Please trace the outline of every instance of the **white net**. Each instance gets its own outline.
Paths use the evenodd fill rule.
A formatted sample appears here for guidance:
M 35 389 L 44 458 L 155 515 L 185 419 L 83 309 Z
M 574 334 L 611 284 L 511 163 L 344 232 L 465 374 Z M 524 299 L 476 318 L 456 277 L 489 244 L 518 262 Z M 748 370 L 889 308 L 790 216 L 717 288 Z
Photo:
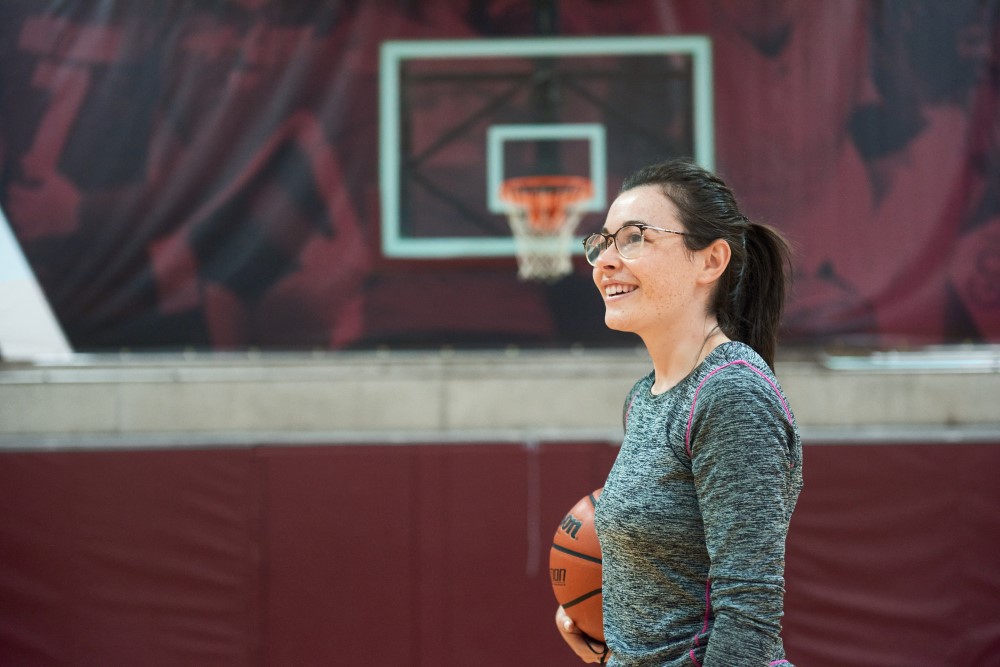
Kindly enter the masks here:
M 518 261 L 518 275 L 520 279 L 552 282 L 572 272 L 572 254 L 575 231 L 582 216 L 579 204 L 592 194 L 592 186 L 589 180 L 580 177 L 564 176 L 541 176 L 512 179 L 504 184 L 501 194 L 508 206 L 507 215 L 515 242 L 515 249 Z
M 527 209 L 513 206 L 508 212 L 508 217 L 515 242 L 515 250 L 518 262 L 518 279 L 552 282 L 572 272 L 573 268 L 571 258 L 575 231 L 581 217 L 581 212 L 571 209 L 565 209 L 562 223 L 551 227 L 537 227 L 531 224 Z

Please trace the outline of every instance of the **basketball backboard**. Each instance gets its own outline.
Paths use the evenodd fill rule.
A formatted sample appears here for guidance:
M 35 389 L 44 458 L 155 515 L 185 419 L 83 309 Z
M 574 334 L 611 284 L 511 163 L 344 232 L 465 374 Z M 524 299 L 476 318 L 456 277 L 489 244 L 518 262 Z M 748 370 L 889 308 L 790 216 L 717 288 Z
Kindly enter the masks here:
M 599 228 L 610 197 L 625 176 L 639 166 L 672 156 L 691 156 L 708 169 L 714 167 L 711 43 L 703 36 L 658 37 L 485 39 L 475 40 L 387 41 L 380 48 L 380 175 L 383 253 L 386 257 L 440 259 L 514 255 L 515 247 L 498 193 L 503 179 L 533 175 L 571 175 L 588 177 L 594 184 L 593 194 L 583 206 L 586 215 L 577 232 L 584 234 Z

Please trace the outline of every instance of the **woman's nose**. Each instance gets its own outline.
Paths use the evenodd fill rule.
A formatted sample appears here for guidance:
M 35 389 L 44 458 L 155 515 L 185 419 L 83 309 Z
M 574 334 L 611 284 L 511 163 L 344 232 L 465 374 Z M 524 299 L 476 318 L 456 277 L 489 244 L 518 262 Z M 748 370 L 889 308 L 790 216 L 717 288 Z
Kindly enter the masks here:
M 597 257 L 595 266 L 616 266 L 621 257 L 618 251 L 616 243 L 613 240 L 608 242 L 606 246 L 600 252 Z

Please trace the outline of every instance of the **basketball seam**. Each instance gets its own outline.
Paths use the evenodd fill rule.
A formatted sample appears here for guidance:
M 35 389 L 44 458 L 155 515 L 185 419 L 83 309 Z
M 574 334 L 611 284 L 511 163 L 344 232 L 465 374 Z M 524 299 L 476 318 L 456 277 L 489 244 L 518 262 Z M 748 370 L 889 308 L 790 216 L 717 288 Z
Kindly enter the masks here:
M 553 544 L 552 548 L 569 555 L 602 565 L 602 559 L 595 557 L 563 547 L 557 544 Z
M 597 588 L 575 599 L 562 604 L 563 609 L 567 609 L 588 599 L 602 593 L 602 588 Z

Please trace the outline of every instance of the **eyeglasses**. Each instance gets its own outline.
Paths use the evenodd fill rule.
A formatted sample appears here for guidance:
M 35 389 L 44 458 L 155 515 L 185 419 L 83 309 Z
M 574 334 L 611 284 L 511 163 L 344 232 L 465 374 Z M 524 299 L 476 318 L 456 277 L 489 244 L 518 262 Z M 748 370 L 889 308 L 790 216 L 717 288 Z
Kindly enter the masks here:
M 627 259 L 635 259 L 640 256 L 644 243 L 644 231 L 648 229 L 684 236 L 688 236 L 692 234 L 639 223 L 626 223 L 613 234 L 598 232 L 590 235 L 584 239 L 583 244 L 586 258 L 589 264 L 596 266 L 598 262 L 598 258 L 613 242 L 622 258 Z

